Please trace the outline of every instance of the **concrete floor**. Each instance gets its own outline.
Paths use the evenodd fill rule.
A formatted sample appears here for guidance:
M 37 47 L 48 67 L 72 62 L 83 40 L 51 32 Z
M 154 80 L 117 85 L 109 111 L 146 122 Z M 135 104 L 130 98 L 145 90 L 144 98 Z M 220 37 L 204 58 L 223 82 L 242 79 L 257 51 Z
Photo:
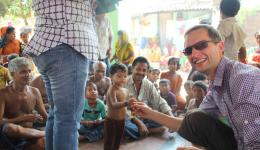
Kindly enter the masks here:
M 141 140 L 135 141 L 122 141 L 121 143 L 120 150 L 174 150 L 179 146 L 189 146 L 192 144 L 175 133 L 170 133 L 166 132 L 162 135 L 151 135 Z M 89 143 L 82 141 L 79 145 L 79 150 L 89 150 L 87 149 L 94 150 L 102 150 L 103 148 L 103 140 L 93 143 Z

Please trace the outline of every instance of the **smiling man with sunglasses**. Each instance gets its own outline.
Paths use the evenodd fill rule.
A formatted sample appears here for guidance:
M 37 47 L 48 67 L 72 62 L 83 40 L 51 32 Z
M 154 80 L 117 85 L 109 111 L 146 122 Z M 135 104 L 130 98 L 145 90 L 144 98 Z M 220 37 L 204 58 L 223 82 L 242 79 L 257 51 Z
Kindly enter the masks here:
M 237 61 L 230 60 L 223 56 L 224 44 L 217 30 L 210 26 L 204 25 L 197 25 L 186 32 L 185 37 L 185 48 L 183 52 L 188 58 L 190 63 L 194 66 L 196 70 L 206 74 L 209 80 L 209 87 L 208 92 L 198 110 L 187 114 L 184 119 L 173 117 L 169 117 L 153 110 L 143 104 L 138 103 L 134 105 L 132 109 L 141 117 L 151 119 L 163 125 L 167 126 L 174 131 L 177 131 L 180 135 L 194 144 L 202 146 L 210 150 L 251 150 L 260 148 L 260 73 L 260 69 L 252 66 L 243 64 Z M 177 150 L 198 150 L 194 147 L 185 147 L 184 148 L 180 148 Z
M 240 63 L 236 61 L 232 61 L 223 56 L 224 50 L 224 44 L 219 34 L 213 27 L 205 25 L 198 25 L 187 31 L 185 35 L 185 48 L 183 52 L 188 58 L 190 63 L 199 71 L 206 74 L 210 82 L 210 87 L 208 93 L 200 106 L 200 111 L 198 111 L 186 116 L 179 130 L 179 134 L 196 144 L 203 146 L 210 149 L 249 149 L 260 148 L 260 113 L 255 113 L 260 111 L 260 70 L 254 67 Z M 226 120 L 227 125 L 219 121 L 221 118 Z M 197 133 L 201 137 L 194 137 Z

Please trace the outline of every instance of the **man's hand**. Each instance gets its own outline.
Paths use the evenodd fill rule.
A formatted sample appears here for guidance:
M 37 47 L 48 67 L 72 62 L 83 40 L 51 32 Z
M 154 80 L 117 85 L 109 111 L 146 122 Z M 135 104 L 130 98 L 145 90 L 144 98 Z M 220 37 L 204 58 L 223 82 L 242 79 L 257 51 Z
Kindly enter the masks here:
M 134 102 L 131 107 L 132 111 L 132 112 L 133 115 L 137 115 L 143 118 L 149 119 L 152 118 L 152 114 L 153 110 L 144 103 L 142 102 Z
M 131 108 L 136 101 L 137 103 L 137 101 L 134 97 L 130 97 L 132 98 L 128 99 L 128 106 Z

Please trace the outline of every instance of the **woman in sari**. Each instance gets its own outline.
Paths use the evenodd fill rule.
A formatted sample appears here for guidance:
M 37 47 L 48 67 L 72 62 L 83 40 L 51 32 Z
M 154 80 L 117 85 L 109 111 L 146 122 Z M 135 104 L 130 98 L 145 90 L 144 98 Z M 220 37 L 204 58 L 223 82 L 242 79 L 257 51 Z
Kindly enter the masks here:
M 7 56 L 12 53 L 14 53 L 20 55 L 22 51 L 21 48 L 21 42 L 19 40 L 15 39 L 15 28 L 10 26 L 6 27 L 4 27 L 0 28 L 0 54 L 3 64 L 7 63 Z
M 128 36 L 125 31 L 121 31 L 121 30 L 117 32 L 118 36 L 118 41 L 116 42 L 115 49 L 115 53 L 111 60 L 111 61 L 115 60 L 128 66 L 130 63 L 131 65 L 134 59 L 134 52 L 132 44 L 128 41 Z

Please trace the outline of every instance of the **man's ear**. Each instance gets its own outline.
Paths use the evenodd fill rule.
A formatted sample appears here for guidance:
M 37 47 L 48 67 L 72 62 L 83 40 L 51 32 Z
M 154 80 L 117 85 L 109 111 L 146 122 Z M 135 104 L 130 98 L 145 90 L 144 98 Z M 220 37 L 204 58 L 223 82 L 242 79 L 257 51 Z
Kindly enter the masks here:
M 224 54 L 224 41 L 220 41 L 217 45 L 218 46 L 218 50 L 223 54 Z

